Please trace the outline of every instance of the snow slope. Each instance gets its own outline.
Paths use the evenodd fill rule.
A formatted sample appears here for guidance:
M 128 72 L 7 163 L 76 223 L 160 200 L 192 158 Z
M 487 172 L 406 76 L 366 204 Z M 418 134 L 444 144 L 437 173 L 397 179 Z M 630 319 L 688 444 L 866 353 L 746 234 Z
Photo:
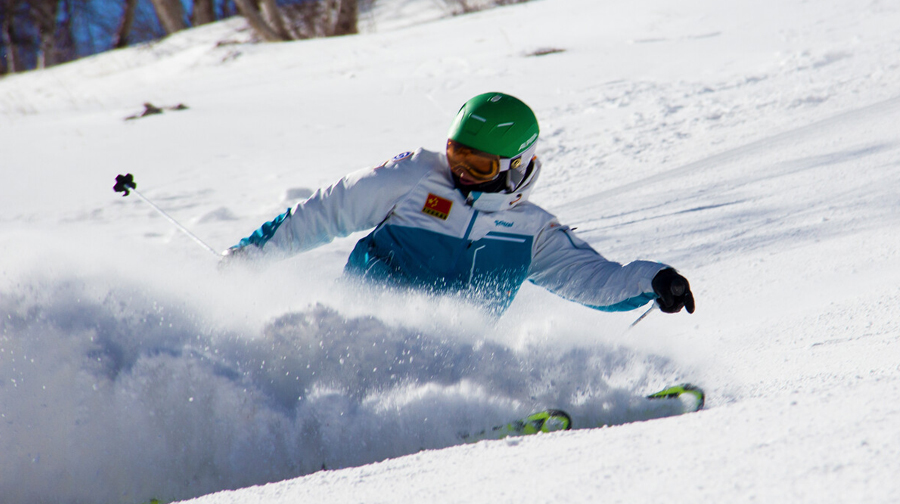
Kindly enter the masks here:
M 261 502 L 508 502 L 895 502 L 900 500 L 900 408 L 893 399 L 900 385 L 900 235 L 900 7 L 886 1 L 541 0 L 436 22 L 427 6 L 399 0 L 379 13 L 430 12 L 415 23 L 375 18 L 363 36 L 254 46 L 239 19 L 190 31 L 157 43 L 0 80 L 0 494 L 5 502 L 139 502 L 198 498 L 195 503 Z M 216 260 L 135 198 L 112 193 L 115 174 L 132 172 L 141 191 L 215 248 L 222 250 L 298 200 L 348 172 L 420 146 L 439 149 L 456 108 L 475 93 L 502 89 L 526 100 L 539 115 L 544 172 L 532 200 L 550 209 L 611 260 L 654 259 L 675 265 L 691 280 L 699 308 L 694 315 L 651 315 L 629 332 L 628 325 L 641 313 L 603 314 L 563 301 L 527 285 L 504 318 L 492 325 L 471 308 L 449 299 L 355 292 L 336 280 L 358 235 L 262 270 L 217 272 Z M 458 433 L 517 418 L 543 406 L 569 409 L 580 430 L 459 446 Z M 709 407 L 697 414 L 627 424 L 651 414 L 640 396 L 680 380 L 704 385 Z M 190 109 L 128 121 L 147 102 Z

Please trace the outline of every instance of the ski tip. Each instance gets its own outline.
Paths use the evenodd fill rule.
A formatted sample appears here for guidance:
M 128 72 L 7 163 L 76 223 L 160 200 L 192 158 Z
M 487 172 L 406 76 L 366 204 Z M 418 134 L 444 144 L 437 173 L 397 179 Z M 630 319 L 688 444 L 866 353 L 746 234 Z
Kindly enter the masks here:
M 546 411 L 549 415 L 548 419 L 544 422 L 544 427 L 542 427 L 542 431 L 547 432 L 551 432 L 561 430 L 572 430 L 572 420 L 569 414 L 562 410 L 555 409 L 551 409 Z
M 646 397 L 649 399 L 667 399 L 680 398 L 683 396 L 689 396 L 693 397 L 695 401 L 695 406 L 689 411 L 697 411 L 701 409 L 705 406 L 705 392 L 698 386 L 688 383 L 683 383 L 662 390 Z
M 563 410 L 555 409 L 549 409 L 531 415 L 522 421 L 522 433 L 527 434 L 531 434 L 539 432 L 547 433 L 565 430 L 570 430 L 572 427 L 572 421 L 570 415 Z
M 694 396 L 697 404 L 694 411 L 698 411 L 702 409 L 705 405 L 705 393 L 700 387 L 693 385 L 689 383 L 686 383 L 681 385 L 684 390 L 683 394 L 686 394 Z

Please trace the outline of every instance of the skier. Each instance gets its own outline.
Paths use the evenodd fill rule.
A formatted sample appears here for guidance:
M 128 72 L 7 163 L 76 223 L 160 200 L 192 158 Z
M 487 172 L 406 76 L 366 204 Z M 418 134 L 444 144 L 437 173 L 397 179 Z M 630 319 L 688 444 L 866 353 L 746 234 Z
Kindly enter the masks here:
M 283 257 L 303 252 L 354 232 L 375 228 L 354 246 L 344 270 L 350 276 L 398 287 L 459 295 L 498 315 L 507 308 L 526 279 L 560 296 L 598 310 L 611 311 L 630 310 L 655 300 L 663 312 L 694 311 L 695 303 L 687 280 L 672 268 L 657 262 L 637 261 L 624 265 L 607 260 L 549 213 L 527 200 L 542 167 L 535 154 L 540 127 L 532 110 L 517 97 L 495 92 L 475 96 L 461 107 L 450 128 L 445 152 L 418 151 L 400 154 L 378 166 L 351 173 L 265 224 L 224 253 L 226 262 L 268 256 Z

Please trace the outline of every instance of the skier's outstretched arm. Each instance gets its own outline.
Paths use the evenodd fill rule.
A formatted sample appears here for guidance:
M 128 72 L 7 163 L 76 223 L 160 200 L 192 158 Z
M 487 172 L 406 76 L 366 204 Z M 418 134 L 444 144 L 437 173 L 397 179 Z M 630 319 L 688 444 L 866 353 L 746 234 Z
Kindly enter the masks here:
M 685 306 L 691 314 L 694 309 L 694 302 L 687 280 L 670 267 L 662 263 L 646 261 L 635 261 L 625 265 L 607 260 L 565 226 L 553 221 L 546 227 L 537 240 L 529 279 L 534 283 L 570 300 L 602 311 L 621 311 L 634 309 L 656 299 L 662 310 L 668 312 L 676 312 Z
M 354 232 L 373 228 L 388 216 L 396 204 L 424 175 L 417 163 L 403 163 L 408 158 L 396 159 L 377 167 L 360 170 L 347 175 L 331 186 L 319 190 L 307 199 L 263 225 L 226 252 L 226 261 L 239 257 L 287 257 L 331 242 L 334 238 L 346 236 Z M 414 159 L 420 152 L 406 156 Z

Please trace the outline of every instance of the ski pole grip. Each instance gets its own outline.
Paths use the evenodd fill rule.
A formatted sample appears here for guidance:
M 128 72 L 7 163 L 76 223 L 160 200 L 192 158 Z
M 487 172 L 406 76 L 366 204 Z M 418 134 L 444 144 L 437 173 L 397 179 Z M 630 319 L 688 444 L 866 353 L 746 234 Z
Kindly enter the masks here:
M 116 178 L 116 183 L 113 188 L 115 192 L 122 192 L 124 197 L 130 195 L 130 189 L 136 189 L 136 184 L 134 181 L 132 174 L 129 173 L 125 175 L 118 174 Z

